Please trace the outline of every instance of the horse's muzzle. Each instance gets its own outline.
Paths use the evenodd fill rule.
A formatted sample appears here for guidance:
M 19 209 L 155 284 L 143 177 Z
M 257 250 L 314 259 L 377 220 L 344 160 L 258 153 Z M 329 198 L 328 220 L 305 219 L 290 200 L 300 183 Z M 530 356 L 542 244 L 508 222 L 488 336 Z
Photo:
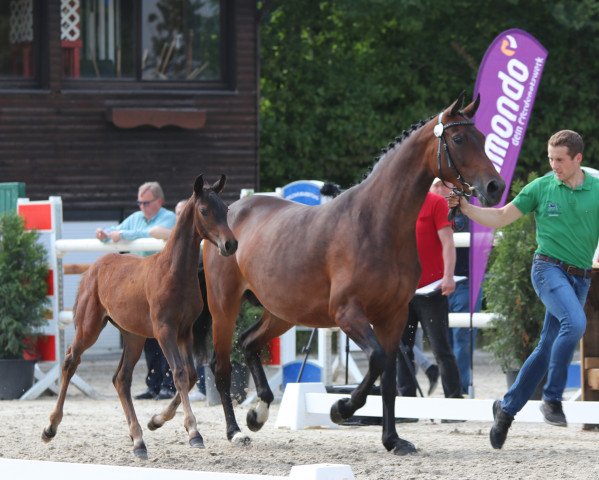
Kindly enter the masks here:
M 238 242 L 236 239 L 232 239 L 224 242 L 224 244 L 220 244 L 219 247 L 219 251 L 220 255 L 224 256 L 228 256 L 233 255 L 236 251 L 238 246 Z
M 483 206 L 493 206 L 499 203 L 501 199 L 503 193 L 505 189 L 505 182 L 501 178 L 489 180 L 482 188 L 475 188 L 475 195 L 479 198 L 480 202 Z

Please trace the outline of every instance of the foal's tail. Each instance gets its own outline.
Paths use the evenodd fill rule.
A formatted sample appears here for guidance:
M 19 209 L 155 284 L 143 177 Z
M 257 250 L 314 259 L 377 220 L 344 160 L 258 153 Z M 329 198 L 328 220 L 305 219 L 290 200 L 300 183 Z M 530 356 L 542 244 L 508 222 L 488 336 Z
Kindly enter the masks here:
M 93 266 L 82 273 L 78 287 L 77 293 L 74 302 L 72 310 L 74 328 L 77 329 L 82 319 L 77 314 L 78 310 L 78 306 L 81 302 L 84 295 L 89 295 L 90 291 L 90 286 L 92 286 L 88 284 L 94 280 L 90 278 L 90 270 L 92 270 Z

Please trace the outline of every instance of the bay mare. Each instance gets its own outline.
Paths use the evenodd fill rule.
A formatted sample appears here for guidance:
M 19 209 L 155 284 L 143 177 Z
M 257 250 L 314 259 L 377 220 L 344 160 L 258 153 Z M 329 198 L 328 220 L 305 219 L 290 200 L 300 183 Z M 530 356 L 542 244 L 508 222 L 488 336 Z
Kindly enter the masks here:
M 408 304 L 414 293 L 420 274 L 415 234 L 416 219 L 434 177 L 439 177 L 457 186 L 466 194 L 475 194 L 484 205 L 499 203 L 505 184 L 484 152 L 484 137 L 471 121 L 479 105 L 478 98 L 462 110 L 464 93 L 452 105 L 430 120 L 421 122 L 391 144 L 375 165 L 370 175 L 360 183 L 324 205 L 311 207 L 273 197 L 257 195 L 242 199 L 231 205 L 228 217 L 229 224 L 240 244 L 236 255 L 224 259 L 211 244 L 204 249 L 208 301 L 213 320 L 214 369 L 226 419 L 226 435 L 230 441 L 247 443 L 250 438 L 241 433 L 235 418 L 230 395 L 230 358 L 232 333 L 244 291 L 251 290 L 266 309 L 261 320 L 242 335 L 241 343 L 257 389 L 258 403 L 247 414 L 247 424 L 251 431 L 259 430 L 268 417 L 268 408 L 273 399 L 260 359 L 262 347 L 297 323 L 311 327 L 339 327 L 368 354 L 368 372 L 350 397 L 338 401 L 331 409 L 331 419 L 339 424 L 364 405 L 371 387 L 380 375 L 383 404 L 383 446 L 398 455 L 415 452 L 415 446 L 398 436 L 395 424 L 396 354 L 407 317 Z
M 197 377 L 192 356 L 192 325 L 202 310 L 203 304 L 198 281 L 198 268 L 200 257 L 200 241 L 206 238 L 223 257 L 235 254 L 237 242 L 227 223 L 227 207 L 218 195 L 224 187 L 226 180 L 224 175 L 213 186 L 205 185 L 201 175 L 196 178 L 192 195 L 187 202 L 163 250 L 148 257 L 132 255 L 108 254 L 96 261 L 82 276 L 73 312 L 76 331 L 72 345 L 68 348 L 62 368 L 62 381 L 56 405 L 50 416 L 50 424 L 43 430 L 42 439 L 47 442 L 53 439 L 63 416 L 63 409 L 68 385 L 80 362 L 82 353 L 95 343 L 101 331 L 109 320 L 120 330 L 123 340 L 123 351 L 113 381 L 126 417 L 135 456 L 147 459 L 147 450 L 131 397 L 131 385 L 133 370 L 141 354 L 146 338 L 153 337 L 157 339 L 167 359 L 172 372 L 177 394 L 162 412 L 153 416 L 148 425 L 150 431 L 158 428 L 174 417 L 178 404 L 183 403 L 184 421 L 191 447 L 204 447 L 189 401 L 188 392 L 195 384 Z

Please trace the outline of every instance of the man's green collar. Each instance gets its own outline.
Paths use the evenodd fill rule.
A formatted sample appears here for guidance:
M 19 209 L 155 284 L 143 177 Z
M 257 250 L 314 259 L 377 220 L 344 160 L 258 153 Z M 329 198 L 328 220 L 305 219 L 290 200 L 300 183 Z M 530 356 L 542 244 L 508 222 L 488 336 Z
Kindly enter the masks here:
M 584 180 L 582 184 L 572 189 L 573 190 L 590 190 L 591 188 L 592 176 L 583 170 L 582 171 L 583 175 L 584 173 Z M 566 187 L 566 188 L 570 188 L 569 186 L 559 179 L 555 173 L 554 174 L 554 180 L 558 185 L 562 185 Z

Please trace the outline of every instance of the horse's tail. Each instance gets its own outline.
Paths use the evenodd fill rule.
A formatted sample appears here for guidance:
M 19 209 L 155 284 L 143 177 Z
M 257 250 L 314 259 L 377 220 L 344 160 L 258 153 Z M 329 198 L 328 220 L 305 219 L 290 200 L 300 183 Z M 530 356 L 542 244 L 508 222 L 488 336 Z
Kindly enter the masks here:
M 200 314 L 193 324 L 192 328 L 193 334 L 193 352 L 199 362 L 204 363 L 208 362 L 210 355 L 210 351 L 212 319 L 208 306 L 207 297 L 206 281 L 205 276 L 204 269 L 200 267 L 198 275 L 203 306 L 202 312 Z

